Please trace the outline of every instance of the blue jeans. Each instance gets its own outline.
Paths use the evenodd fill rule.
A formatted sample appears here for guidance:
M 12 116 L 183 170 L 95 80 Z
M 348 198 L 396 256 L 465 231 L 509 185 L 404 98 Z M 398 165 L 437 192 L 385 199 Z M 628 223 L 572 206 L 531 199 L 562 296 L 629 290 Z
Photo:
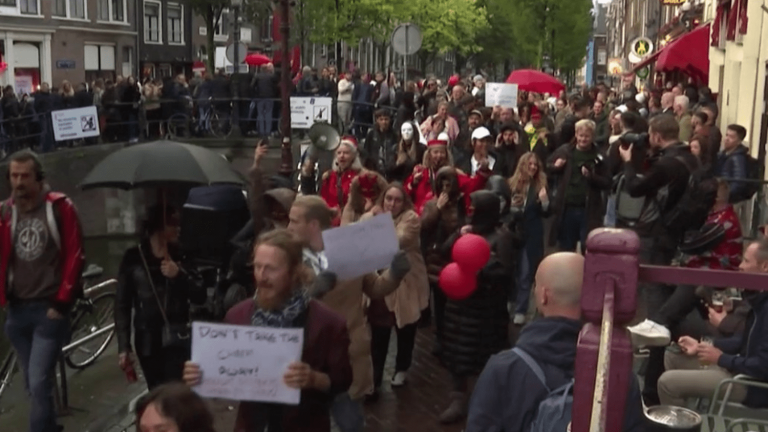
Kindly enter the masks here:
M 352 400 L 346 391 L 335 398 L 331 406 L 330 412 L 333 419 L 341 432 L 363 432 L 365 422 L 362 401 L 358 400 Z
M 582 251 L 586 246 L 587 225 L 586 214 L 586 210 L 582 207 L 565 207 L 559 229 L 559 243 L 561 251 L 576 251 L 577 242 L 581 242 L 582 246 Z
M 528 251 L 524 248 L 520 253 L 520 258 L 518 264 L 517 288 L 516 299 L 515 314 L 526 314 L 529 306 L 530 293 L 533 282 L 533 272 L 536 269 L 531 269 L 530 261 L 528 255 Z
M 257 130 L 260 136 L 267 137 L 271 132 L 274 101 L 270 99 L 259 99 L 256 101 L 257 113 Z
M 42 301 L 9 305 L 5 331 L 18 356 L 28 392 L 31 398 L 29 432 L 57 432 L 56 414 L 53 395 L 53 388 L 55 376 L 55 367 L 63 345 L 69 336 L 70 323 L 68 318 L 54 320 L 47 318 L 48 302 Z

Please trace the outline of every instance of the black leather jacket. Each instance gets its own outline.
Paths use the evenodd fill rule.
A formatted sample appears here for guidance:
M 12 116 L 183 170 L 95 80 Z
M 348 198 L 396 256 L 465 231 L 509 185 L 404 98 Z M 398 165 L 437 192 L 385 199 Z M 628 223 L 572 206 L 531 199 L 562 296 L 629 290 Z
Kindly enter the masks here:
M 181 269 L 177 277 L 169 280 L 161 274 L 160 268 L 161 260 L 153 255 L 148 239 L 139 245 L 126 250 L 120 266 L 115 304 L 115 322 L 119 353 L 131 351 L 131 318 L 134 311 L 133 328 L 135 332 L 135 348 L 138 355 L 153 355 L 155 348 L 160 345 L 161 333 L 164 323 L 158 300 L 165 305 L 164 310 L 169 322 L 173 324 L 186 324 L 189 320 L 189 303 L 202 304 L 206 299 L 206 292 L 200 279 Z M 154 293 L 139 251 L 139 246 L 143 252 L 157 295 L 157 299 Z M 178 264 L 179 260 L 176 249 L 170 248 L 171 258 Z

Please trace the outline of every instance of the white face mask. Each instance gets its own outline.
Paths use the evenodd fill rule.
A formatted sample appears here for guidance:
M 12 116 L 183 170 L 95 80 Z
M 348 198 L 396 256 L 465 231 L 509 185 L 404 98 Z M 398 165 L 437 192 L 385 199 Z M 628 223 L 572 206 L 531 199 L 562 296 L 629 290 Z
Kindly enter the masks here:
M 404 123 L 401 127 L 401 134 L 402 138 L 406 141 L 410 141 L 413 137 L 414 131 L 413 126 L 409 123 Z

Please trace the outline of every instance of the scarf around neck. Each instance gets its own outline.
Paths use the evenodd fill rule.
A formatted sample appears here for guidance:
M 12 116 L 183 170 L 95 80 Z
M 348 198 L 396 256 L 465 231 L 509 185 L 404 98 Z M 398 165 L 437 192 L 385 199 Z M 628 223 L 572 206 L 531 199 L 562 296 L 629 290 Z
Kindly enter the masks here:
M 251 318 L 252 325 L 256 326 L 274 328 L 283 328 L 292 327 L 297 317 L 307 309 L 309 301 L 309 297 L 303 288 L 295 289 L 293 295 L 282 309 L 269 311 L 257 308 L 254 312 Z

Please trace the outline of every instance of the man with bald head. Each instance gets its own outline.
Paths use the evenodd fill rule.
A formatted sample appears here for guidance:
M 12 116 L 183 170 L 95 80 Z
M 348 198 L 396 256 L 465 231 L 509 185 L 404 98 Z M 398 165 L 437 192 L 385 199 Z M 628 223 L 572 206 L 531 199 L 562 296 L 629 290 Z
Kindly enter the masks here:
M 478 380 L 470 401 L 466 432 L 483 432 L 492 431 L 521 432 L 529 430 L 539 405 L 550 392 L 568 383 L 574 376 L 577 342 L 582 327 L 580 301 L 583 276 L 584 259 L 581 255 L 570 252 L 561 252 L 546 257 L 540 264 L 536 273 L 534 291 L 537 310 L 541 316 L 523 328 L 514 349 L 504 351 L 490 358 Z M 623 431 L 643 431 L 644 417 L 637 380 L 632 380 L 627 401 Z M 523 357 L 524 355 L 537 364 L 544 374 L 546 385 L 540 380 Z

